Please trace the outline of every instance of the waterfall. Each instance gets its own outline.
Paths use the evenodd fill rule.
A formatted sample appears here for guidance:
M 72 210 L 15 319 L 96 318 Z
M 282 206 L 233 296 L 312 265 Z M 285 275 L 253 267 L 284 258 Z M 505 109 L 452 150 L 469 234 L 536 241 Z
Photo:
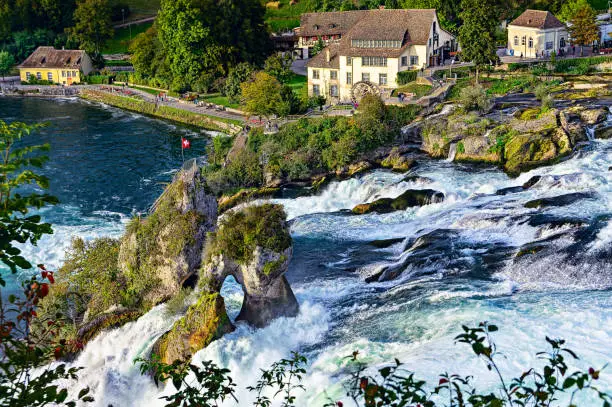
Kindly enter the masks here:
M 588 126 L 590 127 L 586 127 L 586 134 L 587 138 L 589 141 L 593 141 L 595 137 L 595 130 L 593 126 Z
M 449 154 L 446 160 L 447 162 L 451 162 L 454 161 L 456 155 L 457 149 L 457 143 L 451 143 L 450 147 L 449 148 Z

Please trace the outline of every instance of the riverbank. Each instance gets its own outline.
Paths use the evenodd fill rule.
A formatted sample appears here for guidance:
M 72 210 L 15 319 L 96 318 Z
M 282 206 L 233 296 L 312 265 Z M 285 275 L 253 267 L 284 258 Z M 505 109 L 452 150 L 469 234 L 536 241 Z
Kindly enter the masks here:
M 126 96 L 122 96 L 98 90 L 90 89 L 83 89 L 79 95 L 82 99 L 101 103 L 153 117 L 169 120 L 179 123 L 194 126 L 201 127 L 208 130 L 218 131 L 231 134 L 235 134 L 242 130 L 239 122 L 235 120 L 208 116 L 168 106 L 164 106 L 138 99 Z

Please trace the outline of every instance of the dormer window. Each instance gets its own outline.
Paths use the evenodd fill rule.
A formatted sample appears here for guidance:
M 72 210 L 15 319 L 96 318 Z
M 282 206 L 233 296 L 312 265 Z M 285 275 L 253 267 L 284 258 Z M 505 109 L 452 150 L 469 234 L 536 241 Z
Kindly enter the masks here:
M 43 57 L 41 60 L 41 64 L 45 64 L 46 62 L 46 57 Z
M 329 28 L 332 28 L 330 29 L 336 28 L 336 24 L 332 23 L 330 25 L 329 23 Z
M 66 61 L 66 65 L 69 65 L 71 61 L 71 60 L 70 56 Z
M 76 62 L 77 65 L 81 63 L 81 59 L 80 56 Z
M 314 27 L 314 30 L 318 30 L 319 29 L 319 25 L 316 24 L 312 27 Z

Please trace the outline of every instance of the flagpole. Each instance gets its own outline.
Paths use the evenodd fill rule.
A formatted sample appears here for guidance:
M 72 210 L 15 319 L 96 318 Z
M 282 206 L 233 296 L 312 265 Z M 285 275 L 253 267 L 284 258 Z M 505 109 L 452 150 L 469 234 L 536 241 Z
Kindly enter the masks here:
M 181 139 L 181 151 L 182 161 L 184 165 L 184 143 Z

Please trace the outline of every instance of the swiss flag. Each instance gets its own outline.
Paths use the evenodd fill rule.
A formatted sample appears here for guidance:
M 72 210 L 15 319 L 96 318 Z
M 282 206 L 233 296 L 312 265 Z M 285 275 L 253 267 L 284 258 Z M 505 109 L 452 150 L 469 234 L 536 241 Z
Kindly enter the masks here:
M 184 138 L 182 138 L 182 149 L 189 149 L 191 145 L 190 141 L 188 139 Z

